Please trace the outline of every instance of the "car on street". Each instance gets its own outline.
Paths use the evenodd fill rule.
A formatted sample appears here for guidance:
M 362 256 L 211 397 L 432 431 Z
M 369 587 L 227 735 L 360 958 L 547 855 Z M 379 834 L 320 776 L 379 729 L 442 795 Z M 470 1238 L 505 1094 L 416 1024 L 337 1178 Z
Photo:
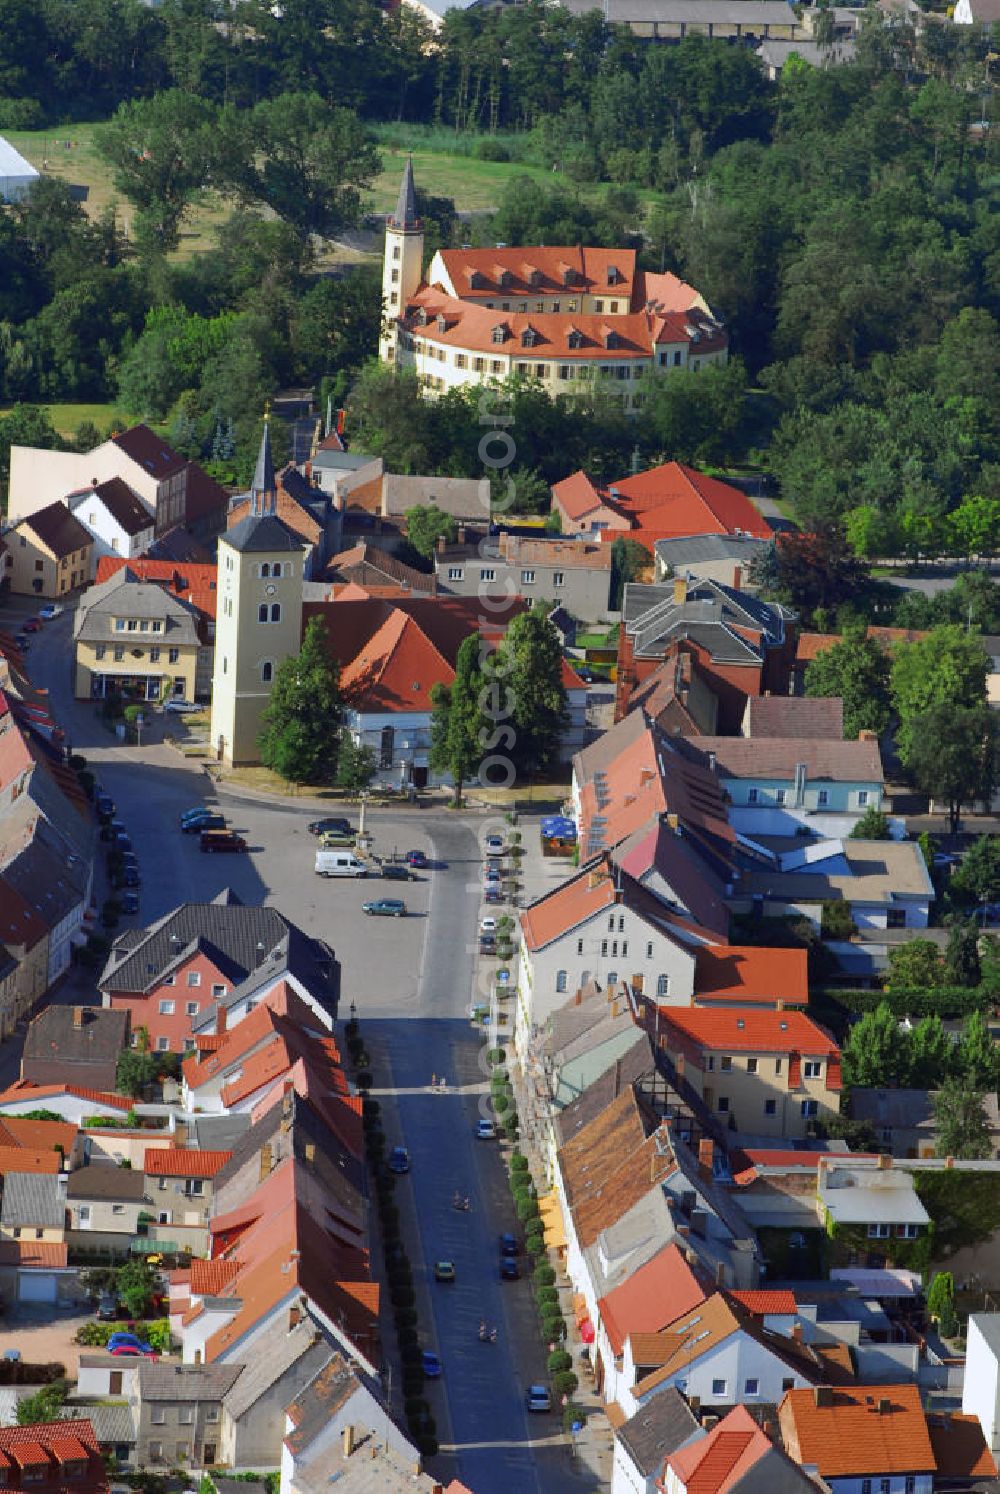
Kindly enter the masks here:
M 121 881 L 124 888 L 137 888 L 141 886 L 141 876 L 138 868 L 133 866 L 127 866 L 122 869 L 121 876 Z
M 504 841 L 502 836 L 494 834 L 486 837 L 484 844 L 484 848 L 487 855 L 499 855 L 503 854 L 504 848 Z
M 497 941 L 495 934 L 481 934 L 479 942 L 479 953 L 485 955 L 496 955 Z
M 933 854 L 933 868 L 940 869 L 950 868 L 961 864 L 962 859 L 962 855 L 958 853 L 946 853 L 941 852 Z
M 246 840 L 231 830 L 225 829 L 204 829 L 201 834 L 200 849 L 203 853 L 244 853 L 248 849 Z
M 201 810 L 190 812 L 182 818 L 180 825 L 181 833 L 190 834 L 199 833 L 205 830 L 218 830 L 226 828 L 226 819 L 219 811 L 205 808 Z
M 132 1347 L 146 1354 L 155 1352 L 150 1344 L 144 1341 L 132 1332 L 120 1331 L 110 1335 L 107 1344 L 107 1349 L 112 1352 L 119 1347 Z
M 130 1344 L 123 1344 L 110 1351 L 113 1357 L 142 1357 L 155 1360 L 159 1358 L 159 1354 L 151 1349 L 145 1350 L 136 1347 Z
M 511 1233 L 507 1232 L 501 1234 L 499 1238 L 499 1247 L 501 1256 L 515 1258 L 520 1254 L 519 1245 L 516 1236 Z
M 39 612 L 39 618 L 48 621 L 62 614 L 64 609 L 59 605 L 55 603 L 49 603 L 42 607 Z
M 426 1378 L 433 1379 L 441 1377 L 443 1367 L 439 1356 L 435 1353 L 426 1350 L 422 1352 L 421 1359 L 423 1371 Z
M 499 883 L 491 884 L 484 888 L 483 900 L 488 904 L 501 904 L 503 901 L 503 896 Z
M 429 865 L 427 855 L 421 850 L 415 849 L 407 852 L 406 861 L 411 868 L 418 869 L 426 869 Z
M 330 849 L 345 848 L 352 848 L 356 843 L 358 833 L 353 830 L 349 829 L 345 831 L 328 831 L 322 832 L 319 838 L 321 847 Z
M 97 1311 L 98 1319 L 102 1321 L 113 1321 L 119 1317 L 119 1306 L 117 1298 L 112 1293 L 105 1293 L 100 1298 Z
M 547 1412 L 551 1410 L 551 1395 L 549 1389 L 541 1384 L 533 1384 L 528 1387 L 526 1394 L 526 1404 L 529 1412 Z
M 42 623 L 38 617 L 30 617 L 22 623 L 22 630 L 29 634 L 42 631 Z
M 132 842 L 130 836 L 125 830 L 116 832 L 113 841 L 113 846 L 118 850 L 122 852 L 132 852 Z
M 517 1280 L 520 1276 L 520 1270 L 518 1261 L 514 1257 L 501 1256 L 499 1264 L 499 1277 L 501 1281 Z
M 412 874 L 407 866 L 394 863 L 382 863 L 380 870 L 380 874 L 384 879 L 393 880 L 408 881 L 412 879 Z
M 173 697 L 164 703 L 163 709 L 167 712 L 183 714 L 199 712 L 202 708 L 197 703 L 180 697 Z
M 392 1148 L 387 1161 L 387 1165 L 390 1171 L 396 1174 L 404 1174 L 410 1172 L 410 1157 L 406 1147 L 398 1145 Z
M 434 1270 L 435 1281 L 442 1283 L 454 1283 L 456 1279 L 455 1264 L 449 1260 L 444 1259 L 435 1261 Z
M 107 794 L 99 791 L 95 796 L 95 808 L 96 812 L 101 819 L 109 819 L 113 818 L 115 811 L 115 804 L 112 798 Z
M 16 1363 L 21 1361 L 22 1358 L 21 1351 L 17 1349 L 9 1349 L 3 1352 L 3 1361 Z
M 15 643 L 22 653 L 26 653 L 29 651 L 30 641 L 27 635 L 22 631 L 15 634 Z
M 327 833 L 344 834 L 353 833 L 353 828 L 348 820 L 342 817 L 326 817 L 310 823 L 307 828 L 310 834 L 317 836 Z
M 384 898 L 364 903 L 361 908 L 365 914 L 371 916 L 401 917 L 406 915 L 407 910 L 405 904 L 402 900 L 390 898 Z
M 128 916 L 138 914 L 140 907 L 140 899 L 138 891 L 134 890 L 127 890 L 121 893 L 120 899 L 121 913 Z
M 476 1133 L 477 1139 L 492 1140 L 496 1139 L 496 1127 L 493 1121 L 485 1119 L 480 1119 L 477 1124 Z
M 480 920 L 480 930 L 481 934 L 496 934 L 498 925 L 497 918 L 491 915 L 487 915 Z

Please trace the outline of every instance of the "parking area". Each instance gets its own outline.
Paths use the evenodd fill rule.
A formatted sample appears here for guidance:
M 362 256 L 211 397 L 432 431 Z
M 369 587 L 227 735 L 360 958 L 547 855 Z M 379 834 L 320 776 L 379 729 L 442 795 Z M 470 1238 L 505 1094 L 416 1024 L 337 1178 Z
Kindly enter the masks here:
M 57 1362 L 64 1364 L 69 1378 L 76 1379 L 80 1354 L 87 1351 L 74 1341 L 78 1329 L 93 1318 L 93 1311 L 90 1307 L 72 1310 L 41 1306 L 21 1305 L 8 1309 L 0 1321 L 0 1350 L 17 1349 L 24 1362 L 36 1364 Z

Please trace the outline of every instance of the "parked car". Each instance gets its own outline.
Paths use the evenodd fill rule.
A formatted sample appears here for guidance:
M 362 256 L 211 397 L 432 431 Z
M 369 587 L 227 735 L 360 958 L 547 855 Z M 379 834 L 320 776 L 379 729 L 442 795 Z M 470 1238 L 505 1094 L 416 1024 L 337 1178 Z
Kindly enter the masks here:
M 107 793 L 99 792 L 95 796 L 95 809 L 98 816 L 103 820 L 108 820 L 114 817 L 115 809 L 115 803 Z
M 204 829 L 201 835 L 200 848 L 203 853 L 243 853 L 248 849 L 246 840 L 230 829 Z
M 410 1160 L 408 1150 L 404 1146 L 396 1145 L 390 1152 L 387 1162 L 388 1169 L 396 1174 L 404 1174 L 410 1172 Z
M 55 603 L 49 603 L 41 608 L 38 615 L 40 619 L 51 620 L 63 613 L 63 607 Z
M 125 1331 L 120 1331 L 111 1334 L 107 1343 L 107 1349 L 112 1352 L 119 1347 L 132 1347 L 146 1354 L 150 1354 L 155 1352 L 150 1344 L 143 1341 L 133 1333 Z
M 131 891 L 127 890 L 121 893 L 119 900 L 122 914 L 131 916 L 137 914 L 140 910 L 140 899 L 138 891 L 133 890 Z
M 497 919 L 491 915 L 487 915 L 480 920 L 480 930 L 481 934 L 496 934 L 497 930 Z
M 515 1235 L 508 1232 L 500 1234 L 499 1243 L 500 1256 L 515 1258 L 520 1254 L 519 1244 Z
M 159 1354 L 151 1349 L 143 1350 L 130 1344 L 123 1344 L 111 1350 L 112 1357 L 143 1357 L 154 1360 L 159 1358 Z
M 23 631 L 29 634 L 38 632 L 42 630 L 42 623 L 38 617 L 30 617 L 23 622 L 22 627 Z
M 405 903 L 400 899 L 385 898 L 363 903 L 363 912 L 370 916 L 385 916 L 400 917 L 405 916 L 407 911 Z
M 357 832 L 350 828 L 342 831 L 325 831 L 320 834 L 320 845 L 325 848 L 349 848 L 355 845 L 357 837 Z
M 121 876 L 121 881 L 124 888 L 137 888 L 141 886 L 141 877 L 138 867 L 134 866 L 127 866 L 122 869 Z
M 499 1263 L 499 1277 L 501 1281 L 509 1281 L 519 1279 L 520 1275 L 519 1263 L 515 1258 L 501 1255 Z
M 484 890 L 483 899 L 486 904 L 501 904 L 503 901 L 503 895 L 499 883 L 488 885 Z
M 199 833 L 208 830 L 224 830 L 227 825 L 224 815 L 217 811 L 205 809 L 183 819 L 180 826 L 182 833 L 190 834 Z
M 529 1412 L 547 1412 L 551 1410 L 551 1394 L 547 1387 L 541 1384 L 533 1384 L 528 1387 L 526 1394 L 526 1404 Z
M 425 1377 L 432 1379 L 441 1377 L 443 1368 L 442 1363 L 438 1355 L 430 1351 L 425 1351 L 421 1354 L 422 1366 Z
M 310 834 L 317 836 L 327 833 L 344 834 L 353 833 L 353 827 L 347 819 L 342 817 L 325 817 L 309 824 L 307 828 Z
M 113 841 L 113 846 L 121 852 L 132 852 L 132 846 L 131 838 L 126 831 L 123 830 L 116 832 Z
M 477 1124 L 477 1128 L 476 1133 L 477 1139 L 483 1139 L 492 1140 L 496 1138 L 496 1128 L 494 1122 L 486 1119 L 480 1119 Z
M 28 653 L 30 646 L 30 641 L 26 633 L 19 631 L 15 636 L 15 642 L 17 646 L 22 653 Z
M 497 944 L 497 940 L 495 935 L 491 934 L 481 934 L 479 942 L 479 950 L 481 954 L 492 955 L 496 954 Z
M 504 851 L 504 841 L 502 836 L 493 834 L 487 837 L 484 843 L 484 848 L 487 855 L 502 855 Z
M 98 1319 L 102 1321 L 115 1321 L 119 1316 L 119 1306 L 117 1298 L 112 1293 L 105 1293 L 100 1298 L 97 1311 Z
M 203 708 L 195 702 L 179 697 L 173 697 L 164 703 L 163 709 L 167 712 L 178 713 L 192 713 L 200 711 Z
M 380 874 L 384 879 L 404 881 L 408 881 L 412 879 L 412 874 L 407 866 L 394 863 L 382 863 L 380 870 Z
M 446 1283 L 454 1283 L 456 1279 L 456 1273 L 454 1263 L 449 1260 L 437 1260 L 434 1266 L 434 1277 L 437 1282 Z
M 426 869 L 429 864 L 426 854 L 420 850 L 410 850 L 406 856 L 407 863 L 411 868 L 418 869 Z

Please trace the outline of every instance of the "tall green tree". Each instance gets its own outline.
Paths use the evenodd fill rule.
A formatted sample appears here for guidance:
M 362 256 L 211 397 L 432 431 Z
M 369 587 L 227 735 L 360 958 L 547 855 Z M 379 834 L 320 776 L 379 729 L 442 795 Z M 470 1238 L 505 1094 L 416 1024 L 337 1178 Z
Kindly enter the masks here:
M 863 625 L 846 630 L 842 640 L 816 655 L 807 668 L 805 678 L 805 694 L 815 697 L 842 697 L 844 702 L 844 734 L 847 739 L 855 739 L 861 730 L 871 730 L 881 737 L 887 729 L 890 715 L 888 692 L 890 666 L 885 652 L 874 639 L 867 637 Z
M 917 1022 L 910 1033 L 908 1046 L 908 1069 L 905 1081 L 911 1088 L 932 1089 L 940 1086 L 952 1069 L 954 1061 L 954 1045 L 938 1016 L 927 1016 Z
M 455 805 L 461 805 L 464 785 L 476 776 L 485 755 L 482 740 L 487 723 L 484 714 L 486 685 L 481 668 L 481 642 L 478 634 L 472 634 L 463 641 L 457 653 L 455 679 L 450 685 L 435 685 L 431 694 L 432 703 L 430 765 L 435 771 L 450 775 L 455 791 Z
M 510 754 L 512 762 L 520 774 L 534 775 L 556 761 L 567 716 L 567 696 L 562 680 L 563 663 L 559 636 L 541 606 L 517 615 L 509 625 L 502 642 L 488 662 L 487 675 L 509 693 L 511 705 L 510 721 L 514 738 Z
M 844 1080 L 847 1087 L 878 1087 L 901 1084 L 905 1076 L 906 1068 L 898 1022 L 887 1003 L 882 1002 L 872 1011 L 866 1011 L 850 1029 L 842 1048 Z
M 931 939 L 913 939 L 891 949 L 889 956 L 889 970 L 888 985 L 890 989 L 908 991 L 934 989 L 945 984 L 945 965 L 937 946 Z
M 972 1012 L 964 1022 L 961 1041 L 958 1046 L 957 1065 L 967 1087 L 986 1092 L 995 1092 L 1000 1076 L 1000 1049 L 993 1040 L 986 1018 L 982 1012 Z
M 992 1144 L 983 1093 L 971 1088 L 961 1078 L 954 1078 L 946 1080 L 933 1096 L 933 1104 L 936 1130 L 936 1154 L 940 1157 L 950 1156 L 963 1160 L 985 1159 L 992 1155 Z
M 961 863 L 953 872 L 948 884 L 948 898 L 963 907 L 968 907 L 974 904 L 1000 901 L 1000 835 L 981 835 L 972 845 L 962 859 Z
M 457 525 L 455 519 L 434 504 L 430 503 L 411 507 L 405 514 L 407 541 L 418 554 L 428 560 L 432 560 L 437 547 L 438 540 L 443 539 L 448 545 L 455 541 L 457 534 Z
M 16 1415 L 17 1425 L 22 1426 L 34 1425 L 59 1420 L 68 1394 L 69 1386 L 65 1380 L 58 1379 L 44 1386 L 32 1395 L 18 1400 Z
M 336 782 L 338 786 L 352 793 L 358 793 L 368 786 L 374 776 L 377 766 L 376 754 L 370 746 L 357 744 L 350 732 L 344 732 L 341 739 L 336 772 Z
M 322 784 L 333 781 L 339 754 L 342 712 L 338 667 L 329 654 L 325 626 L 319 618 L 310 619 L 298 654 L 278 663 L 269 703 L 263 714 L 259 745 L 261 761 L 288 782 Z
M 898 718 L 897 747 L 903 764 L 909 766 L 911 752 L 919 735 L 915 722 L 934 706 L 945 706 L 954 711 L 984 705 L 988 662 L 981 640 L 956 625 L 943 625 L 932 630 L 924 640 L 896 645 L 890 679 L 890 695 Z
M 180 89 L 167 89 L 148 99 L 138 99 L 123 103 L 110 121 L 95 132 L 95 144 L 100 154 L 115 168 L 115 186 L 129 198 L 136 210 L 136 236 L 141 247 L 162 253 L 177 247 L 181 225 L 197 193 L 214 181 L 217 158 L 218 111 L 212 103 Z
M 911 719 L 907 736 L 906 765 L 908 774 L 919 789 L 933 799 L 947 804 L 951 834 L 956 833 L 963 805 L 981 801 L 989 803 L 998 778 L 1000 734 L 995 712 L 986 704 L 964 707 L 941 702 Z
M 946 980 L 948 984 L 972 989 L 979 986 L 982 976 L 978 947 L 979 937 L 975 924 L 956 923 L 951 928 L 945 953 Z

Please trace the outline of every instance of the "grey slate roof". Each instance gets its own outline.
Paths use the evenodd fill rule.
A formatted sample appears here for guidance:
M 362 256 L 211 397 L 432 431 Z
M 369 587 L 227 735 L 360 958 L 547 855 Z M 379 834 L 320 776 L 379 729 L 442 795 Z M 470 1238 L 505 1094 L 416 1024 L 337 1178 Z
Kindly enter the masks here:
M 322 1432 L 338 1411 L 358 1389 L 361 1382 L 353 1367 L 340 1353 L 333 1353 L 327 1363 L 307 1385 L 287 1412 L 295 1425 L 284 1441 L 294 1456 L 298 1456 Z
M 843 699 L 839 697 L 819 697 L 770 695 L 749 698 L 744 719 L 744 734 L 750 738 L 808 738 L 840 741 L 844 740 L 843 723 Z
M 685 739 L 681 748 L 714 755 L 716 771 L 722 777 L 794 781 L 797 764 L 805 764 L 809 779 L 842 782 L 883 783 L 883 771 L 877 742 L 782 737 L 742 738 L 696 736 Z
M 66 1402 L 60 1414 L 62 1419 L 89 1419 L 93 1427 L 95 1436 L 99 1444 L 134 1444 L 137 1439 L 135 1416 L 127 1402 L 116 1402 L 105 1401 L 92 1403 L 78 1402 Z
M 221 542 L 242 553 L 289 552 L 302 552 L 305 548 L 303 540 L 274 514 L 257 515 L 250 513 L 219 537 Z
M 60 1180 L 56 1175 L 8 1172 L 4 1180 L 2 1204 L 0 1204 L 0 1223 L 5 1227 L 37 1227 L 62 1228 L 65 1224 L 65 1202 Z
M 52 1005 L 42 1010 L 29 1025 L 23 1051 L 23 1058 L 95 1063 L 115 1060 L 126 1042 L 129 1018 L 127 1012 L 96 1007 L 75 1008 L 63 1005 Z M 74 1014 L 82 1010 L 82 1026 L 74 1026 Z
M 144 1173 L 140 1170 L 125 1168 L 106 1162 L 99 1162 L 73 1170 L 68 1178 L 66 1195 L 68 1199 L 90 1199 L 120 1202 L 140 1202 L 145 1198 L 146 1182 Z
M 312 1348 L 320 1336 L 317 1330 L 308 1318 L 304 1318 L 291 1332 L 287 1332 L 283 1322 L 276 1323 L 263 1337 L 255 1341 L 253 1356 L 244 1368 L 244 1372 L 227 1392 L 225 1398 L 226 1407 L 233 1418 L 238 1418 L 251 1410 L 258 1400 L 301 1358 Z
M 762 648 L 736 631 L 739 627 L 762 630 L 765 645 L 776 646 L 783 640 L 787 612 L 747 593 L 704 578 L 688 584 L 686 599 L 681 602 L 675 601 L 672 583 L 655 585 L 631 582 L 625 586 L 623 605 L 623 624 L 627 632 L 634 636 L 636 657 L 661 654 L 670 638 L 686 637 L 702 645 L 717 661 L 743 663 L 762 660 Z
M 402 229 L 416 228 L 418 224 L 412 163 L 412 157 L 408 155 L 401 182 L 395 211 L 390 221 L 395 226 Z
M 654 550 L 662 564 L 678 572 L 683 572 L 686 566 L 707 562 L 731 560 L 735 563 L 747 564 L 768 546 L 769 541 L 750 536 L 732 536 L 725 534 L 705 534 L 657 540 L 654 545 Z
M 77 511 L 84 507 L 88 500 L 96 497 L 119 526 L 132 537 L 154 527 L 155 517 L 129 485 L 120 478 L 116 477 L 68 496 L 68 502 L 73 510 Z
M 269 419 L 265 418 L 255 471 L 251 486 L 251 511 L 264 511 L 263 502 L 272 503 L 276 491 L 276 483 L 271 448 Z
M 34 807 L 25 795 L 4 823 L 5 835 L 13 828 L 9 820 L 23 814 L 33 821 L 30 838 L 4 867 L 4 879 L 18 891 L 51 930 L 84 902 L 87 888 L 87 867 L 82 858 L 71 852 L 67 843 L 44 818 L 34 818 Z
M 240 1364 L 217 1364 L 199 1365 L 142 1359 L 138 1365 L 139 1394 L 141 1401 L 221 1401 L 243 1372 L 244 1366 Z
M 659 1472 L 663 1459 L 703 1433 L 699 1422 L 680 1393 L 672 1386 L 655 1395 L 618 1429 L 617 1436 L 640 1473 L 648 1478 Z
M 816 1494 L 817 1484 L 777 1446 L 768 1450 L 745 1474 L 729 1487 L 728 1494 Z
M 191 604 L 175 596 L 161 585 L 137 580 L 135 573 L 126 564 L 105 582 L 91 588 L 80 599 L 74 621 L 74 639 L 93 643 L 114 643 L 128 647 L 172 646 L 180 644 L 198 646 L 198 613 Z M 163 624 L 160 633 L 115 630 L 115 617 L 155 620 Z
M 188 1124 L 188 1145 L 203 1150 L 233 1150 L 249 1129 L 251 1123 L 249 1114 L 233 1113 L 229 1115 L 205 1115 L 193 1116 Z

